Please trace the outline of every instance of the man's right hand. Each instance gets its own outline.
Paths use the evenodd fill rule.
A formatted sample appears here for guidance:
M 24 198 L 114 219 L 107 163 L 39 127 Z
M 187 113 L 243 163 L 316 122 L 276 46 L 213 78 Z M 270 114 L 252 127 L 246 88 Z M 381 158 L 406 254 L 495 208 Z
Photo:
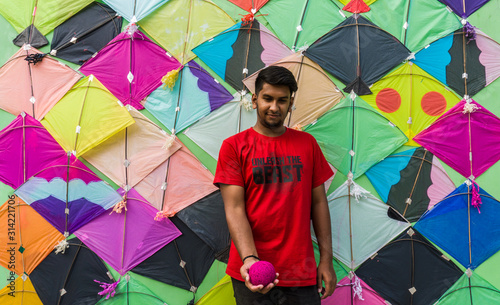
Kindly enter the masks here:
M 271 283 L 264 287 L 263 285 L 256 285 L 258 286 L 253 285 L 250 281 L 249 272 L 249 270 L 251 266 L 252 265 L 258 261 L 258 260 L 252 257 L 251 257 L 247 259 L 246 258 L 245 262 L 240 269 L 240 272 L 243 279 L 245 279 L 245 284 L 247 288 L 253 292 L 258 292 L 264 294 L 265 294 L 278 284 L 279 280 L 277 279 L 279 275 L 280 274 L 276 273 L 276 277 L 273 283 Z

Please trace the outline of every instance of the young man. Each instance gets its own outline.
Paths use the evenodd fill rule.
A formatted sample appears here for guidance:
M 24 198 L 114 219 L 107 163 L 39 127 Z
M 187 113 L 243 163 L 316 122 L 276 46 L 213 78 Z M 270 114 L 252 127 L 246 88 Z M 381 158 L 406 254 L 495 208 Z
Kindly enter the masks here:
M 292 95 L 298 88 L 293 74 L 284 67 L 270 66 L 260 72 L 256 80 L 252 104 L 257 113 L 256 125 L 225 140 L 220 151 L 214 183 L 220 187 L 224 202 L 227 221 L 232 240 L 229 260 L 226 273 L 232 277 L 237 305 L 249 304 L 320 304 L 320 297 L 325 298 L 333 293 L 336 285 L 336 277 L 333 269 L 330 218 L 327 200 L 323 183 L 333 174 L 314 138 L 307 133 L 286 128 L 283 123 L 294 102 Z M 252 285 L 249 280 L 248 269 L 259 260 L 269 261 L 275 266 L 277 273 L 275 282 L 265 287 Z M 310 228 L 311 218 L 318 241 L 320 252 L 320 261 L 317 269 L 312 245 Z

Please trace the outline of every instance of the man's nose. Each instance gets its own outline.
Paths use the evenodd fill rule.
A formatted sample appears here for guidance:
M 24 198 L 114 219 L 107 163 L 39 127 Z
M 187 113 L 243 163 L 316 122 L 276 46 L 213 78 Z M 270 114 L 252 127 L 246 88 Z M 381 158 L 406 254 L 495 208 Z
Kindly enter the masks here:
M 278 103 L 277 101 L 273 101 L 270 106 L 270 110 L 274 111 L 278 111 L 279 110 Z

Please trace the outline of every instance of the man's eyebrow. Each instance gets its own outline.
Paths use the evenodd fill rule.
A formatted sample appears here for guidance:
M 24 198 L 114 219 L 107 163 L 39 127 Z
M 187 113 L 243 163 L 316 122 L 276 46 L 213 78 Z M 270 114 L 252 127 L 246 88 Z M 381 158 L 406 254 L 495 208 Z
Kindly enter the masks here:
M 268 94 L 263 94 L 263 98 L 267 98 L 268 97 L 272 98 L 274 97 Z M 288 96 L 280 96 L 282 97 L 278 97 L 278 99 L 287 99 L 290 97 Z

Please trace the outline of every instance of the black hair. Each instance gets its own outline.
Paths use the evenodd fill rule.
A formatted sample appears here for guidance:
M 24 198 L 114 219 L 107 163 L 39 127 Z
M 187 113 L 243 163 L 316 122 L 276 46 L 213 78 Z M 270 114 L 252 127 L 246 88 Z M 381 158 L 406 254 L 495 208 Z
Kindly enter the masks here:
M 270 66 L 261 70 L 258 75 L 255 82 L 255 93 L 257 96 L 265 83 L 276 86 L 283 85 L 288 87 L 291 95 L 298 89 L 297 84 L 295 77 L 289 69 L 279 66 Z

